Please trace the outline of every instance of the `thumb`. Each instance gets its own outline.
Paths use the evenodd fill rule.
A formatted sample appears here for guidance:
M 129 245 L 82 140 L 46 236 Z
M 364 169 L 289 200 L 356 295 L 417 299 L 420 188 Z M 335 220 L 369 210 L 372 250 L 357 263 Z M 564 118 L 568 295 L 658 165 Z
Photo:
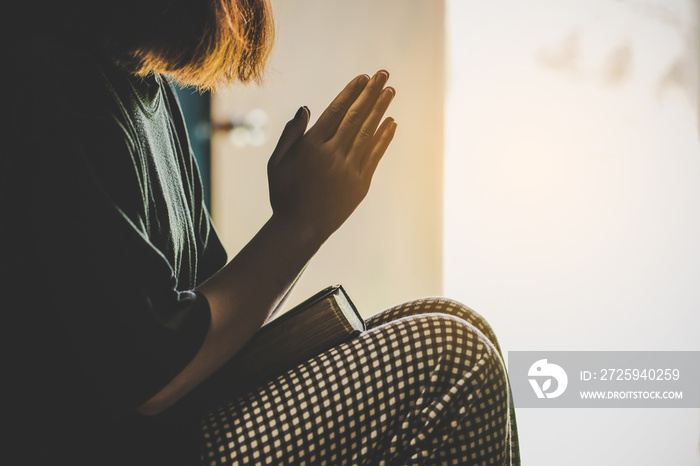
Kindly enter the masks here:
M 272 165 L 279 163 L 279 162 L 289 150 L 304 134 L 309 121 L 310 113 L 308 107 L 304 106 L 299 108 L 293 119 L 288 122 L 285 127 L 269 162 Z

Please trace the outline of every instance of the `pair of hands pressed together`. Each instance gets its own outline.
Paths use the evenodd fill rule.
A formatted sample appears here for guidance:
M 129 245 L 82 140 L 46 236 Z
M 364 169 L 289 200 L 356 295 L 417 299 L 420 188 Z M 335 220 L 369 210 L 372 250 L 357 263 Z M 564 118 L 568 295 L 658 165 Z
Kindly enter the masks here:
M 387 71 L 380 71 L 371 78 L 363 74 L 350 82 L 323 113 L 315 125 L 306 132 L 310 114 L 304 106 L 287 125 L 268 163 L 270 199 L 273 210 L 271 218 L 250 241 L 227 265 L 197 288 L 209 304 L 211 318 L 208 332 L 197 354 L 176 377 L 137 409 L 141 414 L 151 415 L 162 412 L 206 379 L 239 351 L 270 316 L 280 308 L 304 267 L 329 236 L 341 226 L 365 197 L 378 164 L 394 136 L 396 125 L 392 118 L 382 119 L 395 94 L 394 88 L 385 87 L 388 77 Z
M 310 116 L 307 107 L 302 107 L 297 114 L 287 125 L 268 163 L 270 199 L 275 217 L 309 229 L 309 233 L 323 241 L 339 228 L 365 197 L 378 164 L 393 138 L 397 125 L 391 117 L 381 121 L 395 94 L 395 89 L 385 86 L 390 75 L 382 69 L 372 77 L 361 75 L 352 80 L 322 114 L 315 125 L 305 133 Z

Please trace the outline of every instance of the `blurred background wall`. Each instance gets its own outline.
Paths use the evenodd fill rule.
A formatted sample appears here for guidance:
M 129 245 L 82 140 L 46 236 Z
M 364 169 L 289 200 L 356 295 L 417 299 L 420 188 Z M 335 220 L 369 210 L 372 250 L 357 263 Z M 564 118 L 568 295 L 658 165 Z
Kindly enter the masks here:
M 448 79 L 446 106 L 444 291 L 484 313 L 495 327 L 505 350 L 700 350 L 700 146 L 698 142 L 698 3 L 694 0 L 452 0 L 447 3 Z M 524 465 L 550 466 L 561 465 L 698 465 L 698 409 L 521 409 L 517 411 Z
M 235 86 L 213 96 L 212 115 L 215 123 L 233 122 L 234 130 L 215 132 L 212 144 L 212 206 L 215 223 L 230 254 L 236 254 L 270 216 L 266 176 L 266 163 L 285 124 L 303 104 L 310 108 L 313 122 L 347 83 L 358 74 L 387 69 L 391 74 L 389 84 L 397 89 L 397 95 L 388 113 L 399 123 L 396 137 L 375 175 L 374 183 L 366 200 L 346 223 L 324 246 L 304 273 L 288 304 L 293 305 L 330 284 L 342 283 L 362 314 L 368 316 L 392 305 L 417 297 L 440 294 L 442 290 L 442 195 L 444 80 L 444 6 L 442 1 L 411 2 L 410 7 L 403 1 L 375 1 L 331 2 L 319 0 L 273 1 L 277 31 L 276 44 L 265 82 L 261 87 Z

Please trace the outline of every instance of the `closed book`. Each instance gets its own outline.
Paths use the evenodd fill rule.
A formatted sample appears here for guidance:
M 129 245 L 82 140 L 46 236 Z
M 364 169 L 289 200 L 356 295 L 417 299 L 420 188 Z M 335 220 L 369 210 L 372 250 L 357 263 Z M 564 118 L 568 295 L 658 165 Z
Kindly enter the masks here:
M 333 285 L 319 292 L 280 316 L 266 323 L 238 353 L 214 376 L 209 385 L 218 385 L 229 396 L 251 389 L 297 365 L 365 331 L 364 321 L 341 285 Z

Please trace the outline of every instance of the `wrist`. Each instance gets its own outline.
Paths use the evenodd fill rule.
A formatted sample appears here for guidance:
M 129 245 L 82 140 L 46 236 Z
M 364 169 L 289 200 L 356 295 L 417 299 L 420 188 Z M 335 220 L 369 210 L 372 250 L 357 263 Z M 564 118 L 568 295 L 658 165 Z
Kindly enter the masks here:
M 265 226 L 279 232 L 286 238 L 287 242 L 290 246 L 315 253 L 322 245 L 329 238 L 330 234 L 325 232 L 314 223 L 302 220 L 298 217 L 280 215 L 273 213 Z

